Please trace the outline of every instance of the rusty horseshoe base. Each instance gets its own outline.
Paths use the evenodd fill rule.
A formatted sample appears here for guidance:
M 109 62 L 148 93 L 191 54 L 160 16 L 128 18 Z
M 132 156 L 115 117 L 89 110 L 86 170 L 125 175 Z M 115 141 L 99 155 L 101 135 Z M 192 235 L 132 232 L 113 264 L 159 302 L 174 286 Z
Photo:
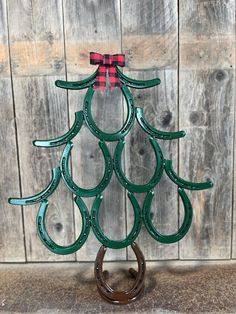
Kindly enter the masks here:
M 137 298 L 141 296 L 144 290 L 144 281 L 145 277 L 146 265 L 144 257 L 138 245 L 134 242 L 131 246 L 136 256 L 138 264 L 138 272 L 131 268 L 129 270 L 130 274 L 136 278 L 135 282 L 133 286 L 130 290 L 120 291 L 116 291 L 111 288 L 105 281 L 105 275 L 104 277 L 105 270 L 103 273 L 103 261 L 107 248 L 103 244 L 100 248 L 97 255 L 95 263 L 94 272 L 97 284 L 98 291 L 101 296 L 107 301 L 111 303 L 118 304 L 127 304 L 131 302 L 136 300 Z

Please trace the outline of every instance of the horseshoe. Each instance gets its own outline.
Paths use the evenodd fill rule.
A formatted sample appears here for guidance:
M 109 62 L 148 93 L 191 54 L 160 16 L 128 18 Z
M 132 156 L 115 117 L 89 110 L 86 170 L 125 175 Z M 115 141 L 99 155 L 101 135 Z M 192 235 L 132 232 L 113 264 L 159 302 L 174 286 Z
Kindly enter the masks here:
M 136 108 L 136 118 L 139 124 L 143 130 L 152 136 L 159 139 L 166 140 L 170 140 L 180 138 L 185 136 L 187 132 L 183 131 L 171 132 L 166 132 L 158 130 L 151 126 L 147 121 L 144 116 L 143 108 L 137 107 Z
M 141 89 L 150 88 L 154 86 L 159 85 L 161 82 L 162 81 L 158 78 L 153 79 L 149 80 L 137 80 L 130 78 L 122 73 L 118 67 L 116 67 L 118 73 L 119 79 L 120 77 L 121 82 L 132 88 Z
M 69 159 L 73 144 L 74 143 L 70 142 L 66 145 L 62 155 L 60 165 L 62 177 L 66 185 L 71 192 L 78 196 L 85 197 L 91 197 L 95 196 L 99 194 L 106 188 L 110 181 L 112 176 L 113 169 L 112 158 L 110 154 L 109 150 L 105 142 L 101 141 L 99 142 L 99 146 L 101 149 L 104 157 L 105 163 L 105 169 L 103 177 L 101 181 L 95 188 L 87 189 L 82 188 L 77 185 L 76 184 L 73 180 L 70 174 L 69 169 Z
M 172 161 L 170 160 L 165 160 L 164 163 L 165 172 L 174 183 L 180 187 L 183 188 L 190 190 L 202 190 L 207 189 L 213 187 L 213 182 L 210 180 L 207 181 L 202 183 L 196 183 L 187 181 L 179 177 L 174 171 L 172 167 Z
M 55 81 L 55 85 L 60 88 L 74 90 L 79 90 L 87 88 L 92 84 L 93 84 L 97 75 L 97 71 L 95 71 L 92 75 L 85 79 L 80 81 L 69 81 L 71 82 L 61 80 L 57 80 Z
M 83 124 L 83 111 L 80 111 L 75 113 L 75 120 L 73 124 L 73 125 L 68 132 L 61 136 L 57 138 L 48 140 L 37 140 L 33 141 L 33 145 L 35 146 L 42 147 L 54 147 L 59 146 L 65 144 L 75 137 L 77 135 L 81 128 Z
M 134 224 L 132 229 L 128 236 L 124 239 L 119 241 L 111 240 L 105 235 L 99 223 L 99 211 L 101 202 L 103 198 L 103 196 L 102 195 L 98 195 L 94 201 L 91 211 L 91 225 L 94 233 L 97 239 L 105 246 L 110 248 L 117 249 L 124 248 L 128 246 L 133 242 L 134 242 L 138 235 L 141 229 L 142 224 L 141 211 L 140 207 L 135 197 L 132 193 L 128 193 L 128 196 L 130 200 L 133 207 L 134 213 Z
M 158 144 L 154 139 L 150 137 L 149 139 L 152 146 L 154 150 L 156 159 L 156 166 L 155 171 L 152 177 L 148 183 L 140 185 L 130 182 L 126 177 L 122 169 L 121 160 L 121 155 L 125 144 L 125 140 L 120 140 L 117 144 L 114 155 L 114 169 L 117 177 L 119 181 L 125 188 L 131 192 L 135 192 L 139 193 L 146 192 L 153 188 L 160 180 L 162 176 L 164 168 L 164 160 L 162 152 L 159 145 Z
M 83 201 L 79 196 L 74 199 L 78 207 L 82 218 L 82 227 L 80 235 L 74 243 L 68 246 L 61 246 L 55 243 L 51 238 L 48 233 L 46 229 L 45 219 L 48 206 L 48 201 L 46 200 L 43 201 L 40 206 L 36 220 L 36 226 L 38 235 L 43 244 L 52 252 L 56 254 L 65 255 L 73 253 L 79 250 L 83 245 L 87 239 L 89 234 L 90 228 L 89 213 L 87 207 Z
M 41 192 L 33 196 L 28 197 L 24 198 L 9 198 L 8 201 L 10 204 L 15 205 L 30 205 L 35 204 L 41 202 L 50 196 L 56 189 L 60 181 L 61 177 L 61 174 L 59 166 L 58 168 L 53 168 L 52 171 L 52 178 L 50 182 L 46 188 Z
M 134 242 L 131 246 L 136 256 L 138 264 L 138 273 L 131 269 L 129 270 L 132 275 L 135 273 L 136 280 L 133 286 L 130 290 L 120 291 L 113 290 L 105 281 L 103 270 L 103 261 L 107 248 L 103 245 L 101 246 L 97 255 L 95 263 L 94 272 L 97 284 L 97 288 L 100 295 L 107 301 L 111 303 L 118 304 L 127 304 L 135 300 L 140 297 L 144 290 L 144 283 L 146 267 L 145 260 L 143 255 L 138 245 Z
M 125 97 L 127 105 L 127 116 L 126 120 L 124 124 L 120 130 L 114 133 L 106 133 L 100 130 L 93 119 L 91 109 L 91 105 L 94 92 L 92 86 L 89 87 L 85 96 L 84 101 L 83 112 L 84 110 L 84 117 L 87 125 L 91 132 L 97 137 L 101 140 L 108 141 L 114 141 L 118 140 L 123 137 L 128 133 L 132 126 L 134 122 L 135 116 L 134 102 L 133 97 L 126 85 L 123 85 L 121 88 L 122 92 Z
M 178 231 L 174 234 L 168 235 L 164 235 L 158 232 L 156 228 L 154 226 L 151 220 L 151 215 L 150 215 L 152 199 L 153 199 L 154 193 L 155 192 L 151 191 L 146 195 L 143 206 L 143 221 L 146 228 L 150 235 L 157 241 L 163 243 L 172 243 L 176 242 L 180 240 L 185 236 L 189 229 L 191 225 L 193 213 L 193 211 L 191 203 L 187 195 L 183 189 L 179 188 L 178 189 L 178 193 L 180 196 L 182 200 L 184 207 L 184 219 L 182 224 Z

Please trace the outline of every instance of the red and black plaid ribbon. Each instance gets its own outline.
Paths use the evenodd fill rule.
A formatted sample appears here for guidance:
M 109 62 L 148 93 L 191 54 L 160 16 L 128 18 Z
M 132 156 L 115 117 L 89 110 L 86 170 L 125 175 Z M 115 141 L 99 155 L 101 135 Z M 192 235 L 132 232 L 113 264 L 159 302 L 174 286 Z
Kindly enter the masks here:
M 92 52 L 90 52 L 90 64 L 99 64 L 98 71 L 95 82 L 93 88 L 96 89 L 100 89 L 105 90 L 106 88 L 106 74 L 108 70 L 111 88 L 112 90 L 116 87 L 120 87 L 123 85 L 122 84 L 118 76 L 118 74 L 115 65 L 117 65 L 123 67 L 125 66 L 125 55 L 123 54 L 118 54 L 112 55 L 106 54 L 102 55 L 98 53 Z

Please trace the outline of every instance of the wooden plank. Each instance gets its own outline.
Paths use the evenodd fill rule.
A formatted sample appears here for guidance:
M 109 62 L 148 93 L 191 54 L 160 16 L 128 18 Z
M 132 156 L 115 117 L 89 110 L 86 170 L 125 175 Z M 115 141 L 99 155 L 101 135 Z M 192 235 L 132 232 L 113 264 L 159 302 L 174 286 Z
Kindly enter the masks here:
M 120 22 L 120 8 L 119 1 L 115 0 L 111 2 L 107 0 L 76 1 L 68 0 L 64 2 L 66 50 L 66 59 L 68 75 L 88 74 L 95 71 L 94 65 L 89 65 L 89 52 L 93 51 L 101 53 L 119 53 L 121 49 Z
M 140 79 L 150 79 L 158 76 L 162 82 L 160 86 L 151 89 L 143 90 L 132 90 L 135 98 L 136 106 L 143 107 L 146 118 L 153 126 L 160 130 L 169 131 L 178 130 L 177 83 L 178 38 L 177 19 L 177 1 L 167 1 L 163 2 L 155 1 L 144 1 L 136 0 L 131 2 L 127 1 L 122 1 L 122 27 L 123 51 L 126 55 L 128 71 L 125 68 L 125 73 L 129 76 Z M 147 136 L 136 123 L 135 127 L 127 137 L 126 152 L 126 175 L 134 182 L 138 184 L 147 182 L 151 177 L 153 173 L 155 165 L 155 157 Z M 155 196 L 152 208 L 154 225 L 163 233 L 168 234 L 176 232 L 178 225 L 178 208 L 176 190 L 174 186 L 164 175 L 159 184 L 155 189 Z M 144 227 L 137 241 L 140 245 L 144 253 L 146 259 L 150 260 L 169 259 L 174 259 L 178 258 L 178 244 L 164 245 L 158 243 L 149 235 Z M 173 159 L 174 164 L 177 166 L 177 140 L 172 141 L 159 141 L 163 151 L 165 158 Z M 127 199 L 127 224 L 128 232 L 131 230 L 133 222 L 133 214 Z M 145 195 L 138 195 L 141 207 Z M 133 253 L 129 250 L 129 258 L 134 259 Z
M 0 115 L 1 119 L 0 130 L 0 143 L 1 147 L 0 154 L 1 173 L 0 198 L 1 217 L 0 240 L 0 262 L 21 262 L 25 261 L 24 237 L 22 215 L 22 208 L 17 208 L 9 205 L 7 200 L 11 193 L 20 194 L 19 175 L 17 156 L 16 137 L 13 102 L 12 95 L 12 88 L 11 84 L 8 45 L 7 17 L 6 8 L 6 2 L 2 0 L 0 2 L 0 12 L 1 16 L 0 21 L 0 92 L 1 96 L 0 101 Z
M 63 92 L 54 85 L 55 79 L 65 79 L 63 40 L 62 5 L 62 1 L 34 1 L 9 1 L 8 6 L 11 59 L 13 67 L 13 81 L 17 120 L 19 152 L 22 186 L 22 194 L 26 196 L 33 195 L 45 188 L 51 177 L 51 169 L 59 164 L 61 149 L 57 148 L 49 150 L 32 146 L 32 140 L 56 137 L 66 132 L 68 128 L 68 122 L 67 99 Z M 59 188 L 49 200 L 49 207 L 47 217 L 47 225 L 49 233 L 56 242 L 66 245 L 74 241 L 74 230 L 72 196 L 61 183 Z M 59 256 L 49 252 L 41 243 L 36 233 L 35 223 L 38 206 L 24 207 L 25 233 L 27 256 L 27 261 L 51 261 L 74 260 L 75 255 Z M 31 46 L 31 52 L 26 49 Z
M 235 30 L 235 1 L 197 1 L 180 1 L 180 48 L 179 105 L 180 127 L 187 130 L 187 137 L 180 142 L 180 176 L 192 181 L 204 181 L 208 178 L 212 178 L 215 184 L 213 189 L 205 191 L 196 191 L 189 194 L 194 210 L 194 217 L 192 226 L 188 234 L 180 244 L 180 258 L 185 259 L 230 259 L 231 241 L 232 184 L 233 162 L 234 90 L 235 48 L 234 34 Z M 225 47 L 219 54 L 220 47 Z
M 178 53 L 178 31 L 177 33 L 178 22 L 177 1 L 170 0 L 164 1 L 159 1 L 151 0 L 145 1 L 137 0 L 130 2 L 127 0 L 121 2 L 122 22 L 122 41 L 123 51 L 126 55 L 127 65 L 130 70 L 151 70 L 156 68 L 161 69 L 177 69 Z
M 119 53 L 121 49 L 120 24 L 120 14 L 119 1 L 74 1 L 70 0 L 65 2 L 64 1 L 66 50 L 68 76 L 68 80 L 76 80 L 84 78 L 95 71 L 97 67 L 89 64 L 89 52 L 93 51 L 101 53 Z M 98 146 L 98 139 L 93 136 L 89 131 L 85 125 L 79 133 L 78 138 L 74 140 L 75 145 L 73 149 L 72 158 L 72 170 L 74 179 L 77 184 L 86 188 L 91 188 L 98 184 L 102 177 L 104 168 L 104 162 L 101 151 Z M 100 212 L 100 222 L 103 229 L 111 239 L 120 239 L 125 237 L 125 207 L 124 190 L 119 186 L 114 173 L 111 182 L 103 194 L 104 198 Z M 97 90 L 94 95 L 92 112 L 96 122 L 101 129 L 107 132 L 114 132 L 122 126 L 123 113 L 121 93 L 119 90 L 111 91 L 107 89 L 105 93 Z M 94 260 L 101 244 L 95 238 L 91 231 L 90 236 L 83 248 L 77 253 L 77 261 Z M 84 95 L 86 91 L 69 91 L 69 100 L 70 120 L 72 125 L 74 117 L 74 112 L 82 109 Z M 107 260 L 121 259 L 126 259 L 126 250 L 108 250 L 106 257 Z M 76 209 L 75 213 L 76 229 L 77 235 L 80 231 L 80 218 Z M 90 209 L 94 198 L 84 199 Z M 111 153 L 113 153 L 115 143 L 108 143 Z
M 62 0 L 41 1 L 32 1 L 26 0 L 20 1 L 8 0 L 9 13 L 11 54 L 12 54 L 12 70 L 14 74 L 18 76 L 31 75 L 53 75 L 65 74 L 64 61 L 63 34 L 62 11 Z
M 45 76 L 44 77 L 30 77 L 18 78 L 14 80 L 14 84 L 15 98 L 20 100 L 16 102 L 17 106 L 17 121 L 19 133 L 19 147 L 22 187 L 22 191 L 23 195 L 33 195 L 44 189 L 50 180 L 51 176 L 51 169 L 59 165 L 62 148 L 49 149 L 33 147 L 32 140 L 36 138 L 53 138 L 66 132 L 67 128 L 67 123 L 66 98 L 62 91 L 56 88 L 52 82 L 57 78 Z M 49 199 L 49 206 L 47 218 L 47 226 L 50 234 L 55 241 L 64 245 L 72 242 L 74 238 L 73 221 L 73 207 L 71 194 L 61 182 L 59 187 Z M 49 252 L 42 244 L 36 234 L 35 223 L 36 216 L 39 205 L 24 207 L 24 215 L 25 221 L 27 257 L 29 261 L 62 260 L 73 260 L 74 255 L 64 256 L 60 256 Z

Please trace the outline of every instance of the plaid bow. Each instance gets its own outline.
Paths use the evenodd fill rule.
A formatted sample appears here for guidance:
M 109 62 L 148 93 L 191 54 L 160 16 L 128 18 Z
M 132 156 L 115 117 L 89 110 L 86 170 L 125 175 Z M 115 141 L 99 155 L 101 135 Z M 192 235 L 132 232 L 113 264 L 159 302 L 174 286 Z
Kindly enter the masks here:
M 92 52 L 90 52 L 90 64 L 99 64 L 98 71 L 95 82 L 93 88 L 96 89 L 100 89 L 105 90 L 106 88 L 106 73 L 108 70 L 111 87 L 112 90 L 116 87 L 120 87 L 123 85 L 122 84 L 118 76 L 118 74 L 115 65 L 117 65 L 123 67 L 125 66 L 125 55 L 123 54 L 118 54 L 112 55 L 106 54 L 102 55 L 98 53 Z

